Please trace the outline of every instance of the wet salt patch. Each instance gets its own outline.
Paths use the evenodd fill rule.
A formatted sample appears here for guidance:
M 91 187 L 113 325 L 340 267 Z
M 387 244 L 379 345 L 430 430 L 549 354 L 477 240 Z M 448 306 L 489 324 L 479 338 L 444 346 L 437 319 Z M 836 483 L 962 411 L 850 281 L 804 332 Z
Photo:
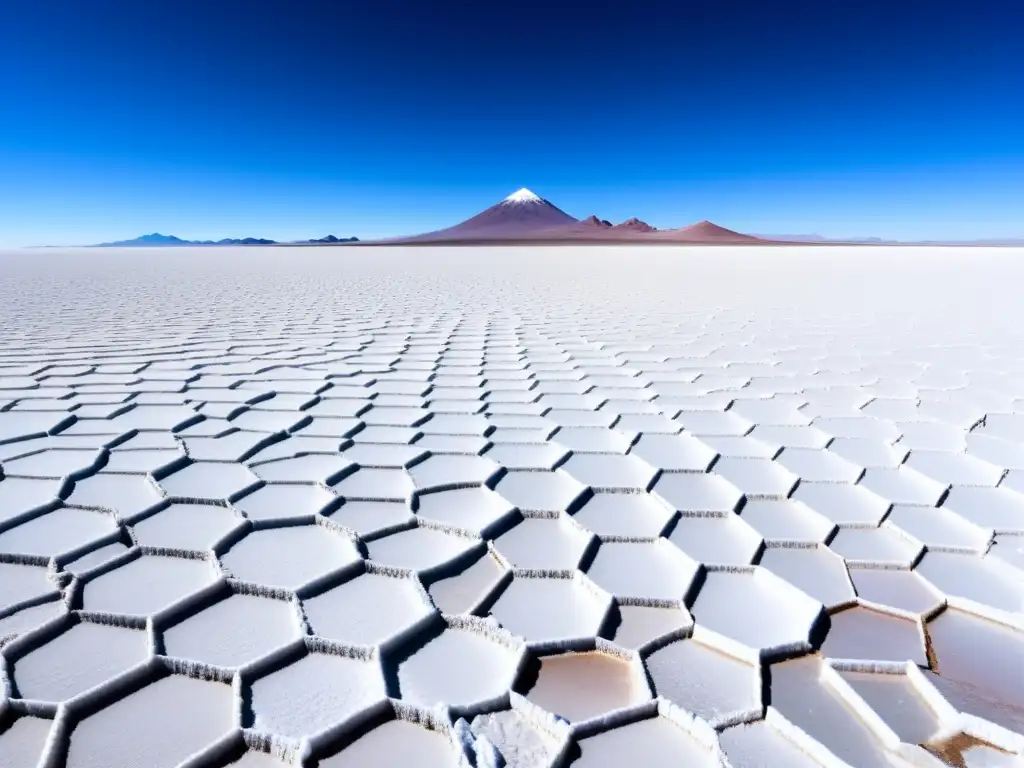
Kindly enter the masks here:
M 665 718 L 657 717 L 636 722 L 594 735 L 578 742 L 583 756 L 573 765 L 582 768 L 618 768 L 624 765 L 641 765 L 651 768 L 673 768 L 680 765 L 708 768 L 719 764 L 717 758 L 689 734 Z
M 243 594 L 235 594 L 187 617 L 183 622 L 162 630 L 166 656 L 192 660 L 222 667 L 235 667 L 244 665 L 299 637 L 300 633 L 295 608 L 283 601 L 256 597 Z
M 573 722 L 589 720 L 611 711 L 640 703 L 650 698 L 650 693 L 637 668 L 627 660 L 599 652 L 586 652 L 542 657 L 536 681 L 526 694 L 530 701 L 549 712 Z
M 490 552 L 485 552 L 480 558 L 459 573 L 440 580 L 430 585 L 428 591 L 438 609 L 447 614 L 459 614 L 468 612 L 487 594 L 494 588 L 505 571 Z
M 698 564 L 664 539 L 651 543 L 602 542 L 594 560 L 587 570 L 587 574 L 596 584 L 617 597 L 624 598 L 645 598 L 671 600 L 680 600 L 689 590 L 698 571 Z
M 935 712 L 930 709 L 906 675 L 862 672 L 840 671 L 839 675 L 856 693 L 899 737 L 902 742 L 909 744 L 922 744 L 934 737 L 940 729 L 940 722 Z
M 108 768 L 115 766 L 157 768 L 171 768 L 227 735 L 234 727 L 234 705 L 231 687 L 220 683 L 206 682 L 179 676 L 171 676 L 159 680 L 93 714 L 73 727 L 67 759 L 67 768 Z
M 936 609 L 943 603 L 943 597 L 915 573 L 906 570 L 867 568 L 850 568 L 850 575 L 859 597 L 872 603 L 915 614 L 926 614 Z
M 106 513 L 61 507 L 0 533 L 0 552 L 7 554 L 38 555 L 47 557 L 74 550 L 116 532 L 117 526 L 114 518 Z
M 433 529 L 418 527 L 385 536 L 367 543 L 369 559 L 387 565 L 419 571 L 425 571 L 450 562 L 466 554 L 478 544 L 479 540 L 458 536 Z
M 60 702 L 80 694 L 144 661 L 149 656 L 149 643 L 146 633 L 142 631 L 84 622 L 75 625 L 14 662 L 14 679 L 21 697 L 41 701 Z
M 45 568 L 41 567 L 0 562 L 0 610 L 14 604 L 56 592 L 56 586 L 47 577 L 47 572 Z
M 510 688 L 519 662 L 519 653 L 476 631 L 448 628 L 398 664 L 398 677 L 401 700 L 420 706 L 430 708 L 441 702 L 457 707 L 469 707 L 499 696 Z
M 0 733 L 0 765 L 10 768 L 35 768 L 41 758 L 53 721 L 32 717 L 21 717 L 13 722 L 7 729 Z
M 922 666 L 928 665 L 921 629 L 917 622 L 859 606 L 854 606 L 831 615 L 831 625 L 820 652 L 827 658 L 873 661 L 911 661 Z
M 659 535 L 672 517 L 672 511 L 648 494 L 640 494 L 599 493 L 594 495 L 572 516 L 576 523 L 600 536 L 655 537 Z
M 83 608 L 88 611 L 135 615 L 149 615 L 216 581 L 216 574 L 212 566 L 207 561 L 148 555 L 128 562 L 85 583 L 83 590 Z
M 182 504 L 172 504 L 165 509 L 132 525 L 137 543 L 142 546 L 187 550 L 208 550 L 228 532 L 242 523 L 242 519 L 231 509 L 214 505 Z
M 421 766 L 425 768 L 459 768 L 459 756 L 451 741 L 441 734 L 404 720 L 392 720 L 375 728 L 346 747 L 338 755 L 318 761 L 321 768 L 387 768 L 391 766 Z
M 820 763 L 798 748 L 793 742 L 786 738 L 775 728 L 763 721 L 735 726 L 722 732 L 720 736 L 720 742 L 723 750 L 733 766 L 747 768 L 771 768 L 771 766 L 785 766 L 789 768 L 819 768 Z
M 693 560 L 712 565 L 746 565 L 751 563 L 762 545 L 762 538 L 745 520 L 734 514 L 730 513 L 722 516 L 696 517 L 680 517 L 669 537 L 670 541 Z
M 547 642 L 576 638 L 597 636 L 610 605 L 610 599 L 599 595 L 593 590 L 573 579 L 545 578 L 527 578 L 516 575 L 491 608 L 491 614 L 510 632 L 527 640 Z
M 44 506 L 55 501 L 61 489 L 61 481 L 8 477 L 4 477 L 0 482 L 0 523 L 4 523 L 26 513 Z
M 384 681 L 379 664 L 330 654 L 312 653 L 252 683 L 253 729 L 296 739 L 318 734 L 360 712 L 386 697 Z
M 772 706 L 794 725 L 803 730 L 839 758 L 852 765 L 879 766 L 894 765 L 887 757 L 884 749 L 871 732 L 835 694 L 820 681 L 820 660 L 813 657 L 804 658 L 772 665 L 771 670 L 772 692 Z
M 557 570 L 576 569 L 592 537 L 574 525 L 568 520 L 560 516 L 552 518 L 525 518 L 494 541 L 494 548 L 515 568 Z
M 496 747 L 506 762 L 507 768 L 530 768 L 541 765 L 546 765 L 555 755 L 559 746 L 558 742 L 552 737 L 534 726 L 514 709 L 476 716 L 471 723 L 472 732 L 478 737 L 484 737 Z
M 950 608 L 928 623 L 927 629 L 936 662 L 937 672 L 941 679 L 957 685 L 952 688 L 956 698 L 947 697 L 954 706 L 979 715 L 1019 732 L 1024 725 L 1024 693 L 1016 676 L 1008 674 L 1008 670 L 1024 669 L 1024 634 L 999 624 Z M 935 678 L 930 678 L 945 695 L 949 686 L 943 688 Z
M 320 576 L 360 560 L 359 552 L 352 540 L 324 526 L 316 525 L 299 525 L 260 529 L 249 533 L 220 557 L 221 563 L 237 578 L 243 581 L 294 590 Z
M 375 645 L 430 615 L 433 611 L 411 579 L 394 578 L 370 573 L 365 573 L 316 597 L 305 599 L 304 606 L 307 618 L 315 634 L 349 645 Z
M 761 709 L 761 675 L 757 667 L 722 653 L 694 640 L 679 640 L 659 649 L 645 660 L 656 693 L 713 724 L 746 716 Z

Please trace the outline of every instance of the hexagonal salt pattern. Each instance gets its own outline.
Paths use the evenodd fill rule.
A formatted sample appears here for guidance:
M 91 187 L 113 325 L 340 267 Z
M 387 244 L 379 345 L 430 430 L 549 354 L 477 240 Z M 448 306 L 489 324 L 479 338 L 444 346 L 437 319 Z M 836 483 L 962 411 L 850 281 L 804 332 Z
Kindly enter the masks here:
M 509 766 L 532 768 L 575 756 L 574 765 L 809 765 L 999 764 L 1024 749 L 1024 705 L 1017 680 L 1024 651 L 1024 347 L 1014 331 L 1024 261 L 999 252 L 695 248 L 671 257 L 639 249 L 373 249 L 372 258 L 327 249 L 167 251 L 143 273 L 122 267 L 129 256 L 102 250 L 32 259 L 5 253 L 0 310 L 0 765 L 259 765 L 490 764 L 493 748 Z M 924 291 L 917 280 L 928 258 L 941 260 Z

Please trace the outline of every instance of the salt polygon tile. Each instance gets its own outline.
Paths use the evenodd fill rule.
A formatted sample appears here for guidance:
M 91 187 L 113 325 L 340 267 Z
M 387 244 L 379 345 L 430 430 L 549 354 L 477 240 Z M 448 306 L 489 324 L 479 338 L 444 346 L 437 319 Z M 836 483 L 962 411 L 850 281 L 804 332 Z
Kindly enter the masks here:
M 498 427 L 488 434 L 488 441 L 495 445 L 504 444 L 534 444 L 541 445 L 546 444 L 553 430 L 545 428 L 538 429 L 522 428 Z
M 801 501 L 787 500 L 753 500 L 746 503 L 741 511 L 742 519 L 766 540 L 785 542 L 816 543 L 825 541 L 835 528 L 834 523 L 816 512 Z
M 560 468 L 582 483 L 596 490 L 638 492 L 647 490 L 657 473 L 648 463 L 631 455 L 586 454 L 574 454 Z
M 1019 443 L 1024 442 L 1024 414 L 1018 413 L 992 413 L 987 415 L 983 427 L 978 431 L 985 436 L 999 438 Z
M 479 540 L 421 526 L 389 534 L 366 543 L 370 559 L 384 565 L 419 571 L 428 571 L 463 557 L 479 544 Z
M 260 481 L 250 470 L 241 464 L 224 462 L 193 462 L 160 480 L 159 484 L 169 496 L 186 499 L 229 500 L 238 496 L 255 486 Z
M 821 654 L 827 658 L 845 660 L 911 662 L 924 666 L 928 665 L 922 633 L 917 622 L 860 606 L 854 606 L 830 615 L 831 625 L 821 649 Z
M 0 553 L 11 555 L 21 555 L 50 557 L 75 550 L 113 534 L 118 530 L 115 519 L 107 513 L 61 507 L 21 523 L 0 533 Z
M 547 656 L 541 657 L 539 670 L 526 696 L 534 705 L 571 722 L 581 722 L 594 719 L 612 711 L 638 704 L 650 698 L 650 690 L 638 666 L 617 656 L 600 652 L 588 651 Z M 581 695 L 580 686 L 585 686 L 585 695 Z
M 1024 572 L 1024 536 L 1018 535 L 995 535 L 993 544 L 988 553 L 988 557 L 999 560 Z
M 681 424 L 687 432 L 699 437 L 708 436 L 739 436 L 746 435 L 754 427 L 754 423 L 738 414 L 730 411 L 702 411 L 684 410 L 675 416 L 674 420 Z
M 681 425 L 661 413 L 624 413 L 613 425 L 618 429 L 629 432 L 637 432 L 649 435 L 675 435 L 681 431 Z M 657 408 L 657 403 L 652 403 L 652 407 Z
M 1024 471 L 1020 470 L 1009 470 L 1000 483 L 999 487 L 1008 489 L 1020 493 L 1024 493 Z
M 595 493 L 584 504 L 573 516 L 576 523 L 600 536 L 647 537 L 656 537 L 662 532 L 673 515 L 673 511 L 649 494 L 619 493 Z
M 315 597 L 304 600 L 303 604 L 306 616 L 316 635 L 350 645 L 376 645 L 430 615 L 433 609 L 413 580 L 369 573 L 365 573 Z
M 360 560 L 360 554 L 352 540 L 323 526 L 315 525 L 297 525 L 256 530 L 249 533 L 220 556 L 221 563 L 237 579 L 246 582 L 293 590 L 319 577 Z
M 681 552 L 678 548 L 666 541 L 660 539 L 653 542 L 602 542 L 593 561 L 587 569 L 587 574 L 597 585 L 619 598 L 679 600 L 689 591 L 699 569 L 699 564 Z
M 172 674 L 157 680 L 101 709 L 72 727 L 67 757 L 68 766 L 105 766 L 118 763 L 122 758 L 129 763 L 138 752 L 140 743 L 146 745 L 146 765 L 155 768 L 171 768 L 219 741 L 235 729 L 233 696 L 231 686 Z
M 888 525 L 874 528 L 840 528 L 829 545 L 832 551 L 846 559 L 848 563 L 871 564 L 882 566 L 909 568 L 919 556 L 922 550 L 921 545 Z
M 734 511 L 744 495 L 738 488 L 722 476 L 712 473 L 708 474 L 688 473 L 666 473 L 659 478 L 652 491 L 672 507 L 684 514 L 725 514 Z
M 996 559 L 972 554 L 928 551 L 914 570 L 946 597 L 971 602 L 998 610 L 1013 613 L 1021 613 L 1024 608 L 1024 587 L 1019 572 Z
M 661 696 L 712 724 L 723 723 L 737 717 L 761 710 L 761 677 L 757 667 L 690 639 L 683 639 L 669 644 L 647 657 L 645 662 L 657 695 Z
M 711 752 L 689 733 L 664 717 L 655 717 L 619 726 L 580 740 L 581 758 L 574 764 L 582 768 L 614 768 L 635 759 L 639 765 L 655 768 L 670 768 L 677 765 L 713 765 Z
M 921 744 L 930 742 L 940 729 L 939 718 L 922 697 L 908 675 L 865 672 L 842 671 L 838 674 L 854 691 L 897 735 L 904 744 Z
M 693 560 L 709 565 L 749 565 L 762 546 L 762 537 L 736 514 L 716 516 L 680 517 L 668 539 Z
M 998 485 L 1004 473 L 1003 469 L 977 458 L 964 453 L 914 450 L 910 453 L 905 465 L 916 470 L 938 482 L 948 485 L 977 486 L 985 486 L 994 487 Z
M 886 524 L 897 528 L 911 538 L 932 549 L 966 550 L 982 553 L 987 549 L 992 537 L 992 529 L 984 529 L 971 523 L 951 510 L 944 507 L 937 508 L 914 506 L 895 505 L 886 520 Z
M 360 499 L 365 500 L 407 502 L 412 496 L 414 489 L 413 479 L 405 469 L 359 468 L 358 470 L 346 475 L 332 486 L 335 493 L 345 499 Z
M 878 525 L 891 507 L 890 502 L 862 485 L 853 485 L 830 483 L 801 482 L 792 496 L 793 500 L 801 502 L 837 525 Z
M 905 446 L 891 444 L 885 440 L 869 438 L 838 438 L 829 444 L 828 451 L 838 455 L 855 465 L 867 468 L 882 468 L 893 469 L 899 467 L 908 455 L 909 451 Z
M 3 475 L 42 478 L 62 478 L 88 471 L 98 464 L 100 456 L 97 451 L 85 449 L 49 449 L 14 459 L 3 460 Z
M 913 504 L 931 506 L 938 504 L 947 490 L 947 486 L 930 478 L 911 468 L 905 466 L 897 469 L 871 468 L 867 469 L 859 484 L 895 504 Z
M 704 472 L 709 468 L 719 454 L 704 442 L 688 435 L 654 434 L 643 434 L 638 442 L 630 449 L 630 455 L 637 456 L 647 462 L 650 466 L 667 471 L 681 471 Z
M 610 608 L 611 600 L 580 580 L 571 578 L 536 578 L 517 575 L 502 592 L 490 612 L 507 630 L 529 642 L 552 642 L 596 636 Z
M 826 450 L 787 448 L 775 459 L 778 463 L 805 481 L 856 483 L 863 473 L 863 468 L 842 458 L 836 454 Z
M 814 427 L 834 438 L 861 438 L 882 441 L 894 442 L 901 437 L 902 432 L 896 425 L 889 421 L 872 417 L 867 415 L 854 418 L 816 418 L 813 423 Z
M 911 614 L 925 614 L 936 610 L 944 601 L 942 596 L 916 573 L 902 569 L 850 568 L 850 576 L 859 597 L 871 603 Z
M 110 474 L 102 472 L 76 482 L 71 494 L 67 498 L 67 503 L 72 505 L 112 510 L 123 518 L 132 516 L 158 503 L 162 497 L 149 479 L 142 475 Z
M 339 439 L 352 437 L 371 428 L 365 427 L 362 420 L 354 418 L 344 418 L 314 417 L 307 423 L 298 422 L 292 427 L 285 427 L 283 419 L 275 431 L 287 430 L 304 437 L 315 438 L 332 438 Z M 388 427 L 380 427 L 380 429 L 392 429 Z M 244 427 L 249 430 L 255 427 Z M 276 425 L 268 424 L 268 427 Z M 399 427 L 394 429 L 404 429 Z
M 635 433 L 628 433 L 623 431 L 601 427 L 562 427 L 555 434 L 553 440 L 576 453 L 599 453 L 626 454 L 636 439 Z
M 153 515 L 132 524 L 136 542 L 141 546 L 185 550 L 208 550 L 225 535 L 243 521 L 233 510 L 223 506 L 174 503 Z
M 792 404 L 776 398 L 758 399 L 737 400 L 729 410 L 745 418 L 758 425 L 797 426 L 805 426 L 810 423 L 810 419 Z
M 385 685 L 379 664 L 329 653 L 311 653 L 294 662 L 253 682 L 251 690 L 252 727 L 259 731 L 296 739 L 319 734 L 372 706 L 386 696 Z
M 246 459 L 251 464 L 261 463 L 271 460 L 294 457 L 312 453 L 333 454 L 337 452 L 342 443 L 342 439 L 333 437 L 324 437 L 293 435 L 285 439 L 261 448 Z M 257 433 L 241 433 L 245 434 L 259 434 Z
M 335 455 L 312 454 L 274 460 L 252 466 L 252 472 L 264 481 L 307 482 L 311 483 L 316 482 L 328 485 L 338 481 L 355 468 L 354 462 L 347 457 Z
M 418 498 L 417 516 L 448 526 L 471 532 L 478 535 L 512 513 L 514 506 L 497 493 L 485 487 L 476 487 L 448 490 L 421 494 Z
M 45 567 L 10 563 L 0 562 L 0 610 L 6 610 L 12 605 L 43 596 L 56 593 L 56 586 L 47 576 L 47 571 Z
M 1024 443 L 989 436 L 982 430 L 977 430 L 966 435 L 966 453 L 996 466 L 1006 469 L 1024 469 Z
M 154 555 L 144 555 L 119 566 L 85 583 L 82 598 L 83 609 L 88 611 L 140 616 L 150 615 L 213 583 L 217 575 L 211 564 L 207 561 Z
M 428 450 L 418 444 L 409 445 L 357 443 L 347 448 L 342 453 L 344 458 L 363 467 L 390 468 L 406 468 L 425 458 L 429 455 Z
M 494 549 L 515 568 L 551 570 L 576 569 L 591 539 L 590 534 L 562 517 L 551 517 L 525 518 L 494 541 Z
M 242 594 L 233 594 L 188 617 L 183 621 L 163 630 L 163 641 L 166 654 L 171 657 L 190 660 L 225 668 L 239 667 L 259 658 L 299 637 L 300 631 L 296 610 L 288 602 Z
M 753 437 L 747 436 L 736 437 L 728 436 L 706 436 L 701 438 L 700 442 L 706 445 L 723 457 L 742 458 L 758 458 L 773 459 L 780 451 L 782 446 L 767 443 Z
M 485 453 L 486 457 L 509 469 L 552 470 L 570 455 L 570 451 L 557 443 L 548 442 L 544 443 L 509 443 L 495 444 Z
M 565 511 L 571 508 L 573 504 L 585 491 L 586 487 L 570 475 L 560 470 L 541 472 L 518 470 L 513 470 L 506 473 L 498 482 L 494 490 L 521 510 L 538 512 Z
M 342 506 L 330 514 L 332 521 L 364 537 L 377 534 L 386 530 L 405 526 L 414 520 L 414 516 L 408 503 L 401 501 L 384 501 L 346 500 Z
M 415 465 L 408 470 L 416 489 L 423 490 L 430 488 L 450 486 L 484 484 L 500 470 L 500 466 L 489 458 L 480 456 L 458 455 L 433 455 L 422 462 Z
M 234 502 L 233 506 L 245 513 L 246 517 L 255 520 L 278 519 L 292 517 L 303 517 L 320 512 L 336 501 L 336 497 L 327 490 L 311 484 L 271 484 L 260 487 Z
M 830 609 L 853 601 L 855 596 L 844 560 L 823 544 L 812 548 L 798 547 L 768 547 L 762 556 L 759 564 Z
M 800 478 L 775 461 L 764 459 L 749 459 L 723 458 L 714 464 L 712 472 L 725 478 L 737 488 L 749 497 L 768 498 L 775 497 L 783 498 L 788 496 L 796 486 Z
M 510 688 L 518 666 L 519 654 L 513 649 L 478 631 L 448 628 L 398 664 L 398 678 L 402 701 L 429 708 L 441 701 L 456 707 L 466 707 L 495 698 Z
M 143 473 L 152 472 L 168 465 L 184 457 L 184 453 L 179 450 L 157 449 L 136 449 L 134 450 L 117 450 L 111 451 L 108 461 L 104 466 L 105 470 L 113 472 L 132 472 Z
M 730 727 L 720 734 L 720 743 L 731 764 L 735 766 L 761 766 L 784 765 L 788 768 L 817 768 L 820 764 L 778 730 L 763 720 Z
M 831 443 L 833 439 L 831 435 L 813 425 L 805 426 L 757 425 L 750 431 L 748 436 L 768 444 L 783 447 L 815 449 L 823 449 Z

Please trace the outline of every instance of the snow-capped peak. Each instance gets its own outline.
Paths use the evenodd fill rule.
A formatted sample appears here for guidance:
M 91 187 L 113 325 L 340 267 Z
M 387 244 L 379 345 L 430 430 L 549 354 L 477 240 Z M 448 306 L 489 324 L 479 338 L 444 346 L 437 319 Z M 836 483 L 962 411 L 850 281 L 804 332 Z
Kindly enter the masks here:
M 505 198 L 504 202 L 512 202 L 516 203 L 529 202 L 542 202 L 541 198 L 528 189 L 527 188 L 523 188 Z

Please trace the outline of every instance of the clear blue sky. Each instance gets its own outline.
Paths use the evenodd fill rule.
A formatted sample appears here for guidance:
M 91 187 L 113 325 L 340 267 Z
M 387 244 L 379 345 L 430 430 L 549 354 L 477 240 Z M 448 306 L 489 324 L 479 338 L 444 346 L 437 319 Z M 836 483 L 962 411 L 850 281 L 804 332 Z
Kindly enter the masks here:
M 616 221 L 635 215 L 663 228 L 706 218 L 748 232 L 905 237 L 1024 236 L 1024 4 L 1013 0 L 823 2 L 819 0 L 630 2 L 310 0 L 3 0 L 0 4 L 0 244 L 93 243 L 156 231 L 192 238 L 258 236 L 285 239 L 333 234 L 366 237 L 417 232 L 455 223 L 525 185 L 578 217 L 594 213 Z

